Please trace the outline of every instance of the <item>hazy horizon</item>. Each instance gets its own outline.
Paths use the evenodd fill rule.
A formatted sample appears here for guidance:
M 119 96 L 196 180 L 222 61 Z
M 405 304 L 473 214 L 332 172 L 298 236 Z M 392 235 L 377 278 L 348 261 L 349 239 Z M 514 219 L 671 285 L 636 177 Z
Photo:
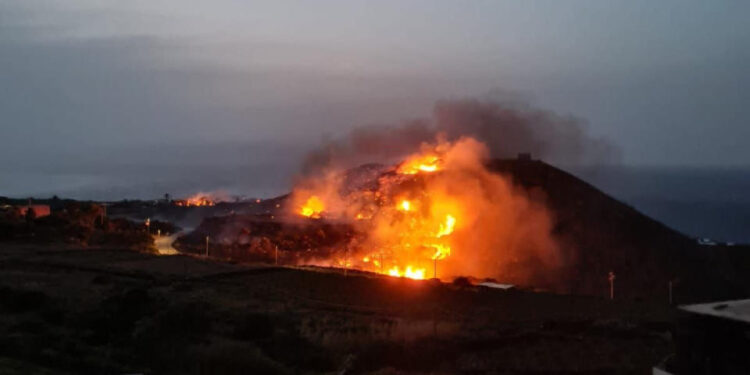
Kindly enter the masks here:
M 746 27 L 750 2 L 636 1 L 613 3 L 589 0 L 507 2 L 395 1 L 247 2 L 227 0 L 209 4 L 166 1 L 105 2 L 93 0 L 0 0 L 0 118 L 2 129 L 0 196 L 58 195 L 94 199 L 117 199 L 221 189 L 249 195 L 271 196 L 288 188 L 308 153 L 363 126 L 402 124 L 413 119 L 437 119 L 436 103 L 499 97 L 533 110 L 522 125 L 535 126 L 540 117 L 544 126 L 570 126 L 564 137 L 546 134 L 539 143 L 567 142 L 563 138 L 580 132 L 584 144 L 604 140 L 617 149 L 616 164 L 634 168 L 689 168 L 730 170 L 716 178 L 731 178 L 750 166 L 750 112 L 748 88 L 750 79 L 750 28 Z M 631 182 L 630 193 L 616 192 L 614 196 L 632 202 L 639 184 Z M 705 200 L 713 199 L 712 181 L 703 181 Z M 555 165 L 571 166 L 554 157 L 535 154 Z M 585 164 L 613 163 L 589 158 Z M 503 135 L 495 134 L 494 142 L 502 145 Z M 732 195 L 739 206 L 745 201 Z
M 3 126 L 2 158 L 17 163 L 97 162 L 105 155 L 121 159 L 137 153 L 156 158 L 184 143 L 293 145 L 311 149 L 323 140 L 341 136 L 354 127 L 428 117 L 436 100 L 483 96 L 499 90 L 520 97 L 539 108 L 580 118 L 589 134 L 611 140 L 622 150 L 622 162 L 627 165 L 700 166 L 749 165 L 750 151 L 742 140 L 750 138 L 747 85 L 750 75 L 750 33 L 745 20 L 750 4 L 737 1 L 714 3 L 686 1 L 602 3 L 594 1 L 472 2 L 419 1 L 370 3 L 357 1 L 289 2 L 224 2 L 202 5 L 163 1 L 107 2 L 80 0 L 62 2 L 42 0 L 0 1 L 0 110 Z M 271 147 L 253 156 L 270 160 L 287 155 L 285 148 Z

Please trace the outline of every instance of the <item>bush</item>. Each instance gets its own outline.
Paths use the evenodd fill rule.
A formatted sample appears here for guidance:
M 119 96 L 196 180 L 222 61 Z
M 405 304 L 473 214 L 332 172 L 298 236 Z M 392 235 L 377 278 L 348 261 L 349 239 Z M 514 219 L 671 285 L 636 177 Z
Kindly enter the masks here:
M 274 332 L 274 323 L 268 315 L 257 313 L 249 313 L 241 317 L 234 328 L 233 335 L 235 339 L 248 341 L 251 340 L 264 339 L 272 336 Z
M 457 277 L 453 280 L 452 284 L 460 288 L 465 288 L 470 287 L 473 285 L 469 279 L 470 278 L 464 277 Z
M 79 325 L 86 329 L 90 330 L 91 334 L 88 338 L 91 343 L 98 344 L 129 340 L 137 322 L 143 318 L 153 314 L 156 309 L 156 302 L 149 294 L 147 290 L 138 288 L 129 290 L 123 293 L 112 296 L 102 301 L 96 309 L 82 314 L 78 318 Z
M 4 286 L 0 286 L 0 311 L 3 311 L 13 313 L 22 313 L 34 310 L 37 310 L 43 307 L 48 306 L 51 302 L 49 297 L 43 293 L 36 291 L 17 290 Z

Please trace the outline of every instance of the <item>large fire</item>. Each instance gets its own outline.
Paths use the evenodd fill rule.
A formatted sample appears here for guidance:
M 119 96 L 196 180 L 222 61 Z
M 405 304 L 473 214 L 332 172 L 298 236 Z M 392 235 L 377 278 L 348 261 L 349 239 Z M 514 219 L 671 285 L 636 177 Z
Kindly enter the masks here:
M 355 189 L 344 185 L 340 172 L 313 177 L 296 188 L 292 196 L 295 214 L 310 218 L 349 222 L 359 234 L 328 264 L 347 267 L 394 276 L 421 279 L 432 277 L 445 278 L 461 275 L 481 277 L 495 277 L 500 273 L 523 273 L 524 262 L 555 262 L 556 246 L 550 235 L 551 222 L 545 208 L 532 201 L 504 178 L 487 170 L 484 165 L 486 150 L 482 144 L 470 137 L 453 142 L 441 141 L 423 146 L 421 151 L 408 157 L 392 169 L 381 174 L 375 186 Z

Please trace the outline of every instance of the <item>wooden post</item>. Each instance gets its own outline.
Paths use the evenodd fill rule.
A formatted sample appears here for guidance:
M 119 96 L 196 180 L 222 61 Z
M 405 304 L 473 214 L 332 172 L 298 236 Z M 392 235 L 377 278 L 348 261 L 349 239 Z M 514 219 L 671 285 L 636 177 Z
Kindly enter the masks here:
M 205 256 L 208 257 L 209 255 L 209 237 L 207 234 L 206 239 L 206 247 Z
M 275 245 L 275 265 L 279 266 L 278 265 L 278 245 Z
M 610 271 L 608 275 L 608 279 L 610 283 L 610 299 L 613 300 L 614 298 L 614 285 L 615 275 L 613 271 Z

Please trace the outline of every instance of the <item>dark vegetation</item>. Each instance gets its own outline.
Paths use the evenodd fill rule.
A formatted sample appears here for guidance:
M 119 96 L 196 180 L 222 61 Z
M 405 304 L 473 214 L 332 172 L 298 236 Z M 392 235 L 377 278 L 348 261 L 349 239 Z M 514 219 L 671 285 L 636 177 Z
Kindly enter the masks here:
M 3 202 L 3 208 L 0 212 L 0 242 L 19 242 L 43 244 L 67 244 L 80 246 L 105 247 L 115 246 L 136 249 L 148 249 L 152 247 L 153 241 L 144 224 L 133 222 L 124 218 L 111 218 L 106 215 L 103 207 L 97 203 L 56 200 L 52 200 L 49 215 L 36 217 L 33 210 L 27 210 L 26 214 L 21 215 L 19 206 L 12 206 Z M 163 228 L 167 230 L 177 230 L 170 224 L 156 221 L 151 223 L 152 227 Z
M 253 214 L 269 214 L 277 208 L 278 199 L 257 200 L 253 199 L 230 202 L 219 202 L 212 206 L 177 206 L 173 200 L 164 199 L 155 201 L 125 200 L 111 203 L 108 207 L 108 211 L 111 216 L 124 217 L 142 221 L 148 218 L 174 223 L 182 227 L 192 228 L 198 226 L 204 218 L 236 214 L 240 215 Z
M 326 256 L 334 251 L 340 251 L 345 243 L 354 236 L 354 231 L 349 225 L 333 223 L 321 220 L 277 220 L 270 215 L 230 215 L 226 216 L 206 218 L 194 231 L 180 237 L 173 246 L 183 252 L 204 254 L 206 250 L 206 236 L 209 236 L 209 252 L 211 256 L 243 261 L 275 262 L 278 248 L 279 261 L 283 264 L 296 264 L 308 257 L 315 256 Z
M 4 271 L 0 276 L 0 367 L 4 374 L 44 373 L 61 374 L 141 373 L 148 374 L 206 374 L 381 373 L 390 374 L 417 373 L 607 373 L 642 374 L 671 351 L 672 312 L 668 305 L 515 291 L 508 292 L 432 282 L 284 268 L 240 267 L 183 256 L 162 257 L 129 251 L 60 250 L 50 247 L 5 244 L 0 247 L 0 259 Z

